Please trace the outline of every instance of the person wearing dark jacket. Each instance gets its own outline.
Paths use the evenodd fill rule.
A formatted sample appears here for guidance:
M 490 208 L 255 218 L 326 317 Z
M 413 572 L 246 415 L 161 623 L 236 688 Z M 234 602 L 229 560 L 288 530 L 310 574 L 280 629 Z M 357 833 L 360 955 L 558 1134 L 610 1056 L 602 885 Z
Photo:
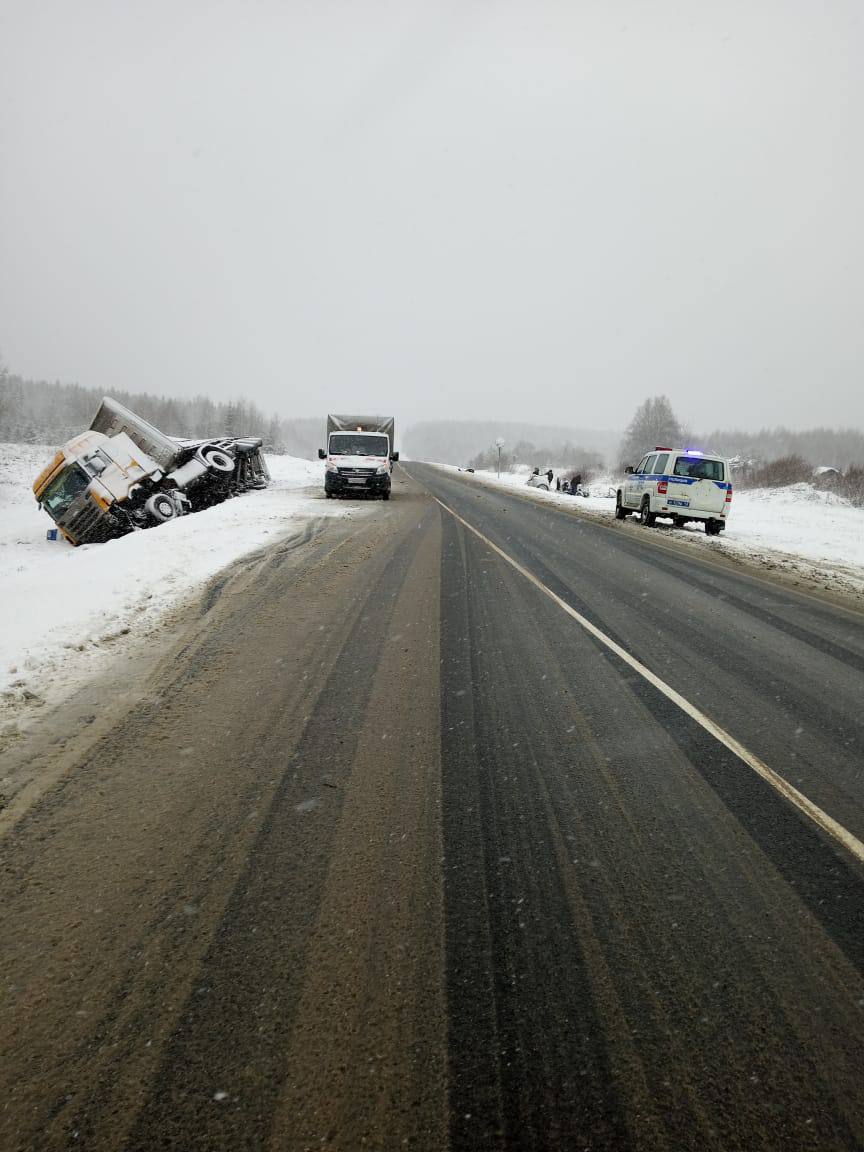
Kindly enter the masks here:
M 551 486 L 554 474 L 552 469 L 550 468 L 547 473 L 548 482 L 551 489 Z

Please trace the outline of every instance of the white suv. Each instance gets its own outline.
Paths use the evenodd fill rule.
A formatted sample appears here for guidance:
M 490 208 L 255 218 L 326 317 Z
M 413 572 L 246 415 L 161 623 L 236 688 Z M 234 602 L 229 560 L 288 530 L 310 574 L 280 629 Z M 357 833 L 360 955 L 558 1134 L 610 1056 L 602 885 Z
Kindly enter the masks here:
M 658 448 L 644 456 L 636 468 L 627 468 L 622 486 L 617 487 L 615 517 L 622 521 L 630 512 L 638 512 L 642 523 L 652 527 L 658 515 L 670 517 L 677 527 L 691 521 L 704 521 L 706 534 L 717 535 L 724 528 L 731 504 L 732 494 L 729 464 L 725 459 L 693 451 Z

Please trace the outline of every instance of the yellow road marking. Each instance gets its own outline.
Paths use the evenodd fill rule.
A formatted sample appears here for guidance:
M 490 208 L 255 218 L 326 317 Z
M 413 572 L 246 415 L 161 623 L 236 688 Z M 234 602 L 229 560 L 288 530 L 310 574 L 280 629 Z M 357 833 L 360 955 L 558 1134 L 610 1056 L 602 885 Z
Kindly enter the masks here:
M 442 501 L 430 493 L 439 505 L 548 597 L 587 632 L 616 655 L 743 762 L 802 813 L 846 848 L 859 862 L 864 863 L 864 844 L 844 827 L 836 821 L 705 714 L 691 703 L 556 594 L 535 575 L 525 568 L 476 528 L 465 520 Z

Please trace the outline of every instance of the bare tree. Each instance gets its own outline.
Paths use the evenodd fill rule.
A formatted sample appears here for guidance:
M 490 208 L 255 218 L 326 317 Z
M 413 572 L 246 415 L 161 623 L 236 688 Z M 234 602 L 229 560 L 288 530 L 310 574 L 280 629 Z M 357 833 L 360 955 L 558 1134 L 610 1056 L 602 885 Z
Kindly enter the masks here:
M 681 446 L 682 428 L 673 411 L 668 398 L 664 395 L 647 399 L 639 406 L 628 427 L 621 445 L 619 456 L 622 465 L 635 464 L 646 451 L 658 445 L 665 445 L 672 448 Z

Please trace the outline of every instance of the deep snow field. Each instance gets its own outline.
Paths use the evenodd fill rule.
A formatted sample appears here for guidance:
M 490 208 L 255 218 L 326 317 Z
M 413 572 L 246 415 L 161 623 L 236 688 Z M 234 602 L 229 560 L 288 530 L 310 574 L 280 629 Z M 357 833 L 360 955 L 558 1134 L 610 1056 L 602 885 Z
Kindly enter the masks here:
M 673 529 L 670 521 L 658 520 L 656 529 L 644 529 L 631 517 L 634 530 L 672 535 L 693 545 L 752 560 L 765 567 L 782 569 L 839 592 L 864 592 L 864 511 L 836 494 L 802 483 L 775 489 L 733 489 L 733 499 L 726 529 L 719 537 L 707 537 L 701 525 L 692 524 L 680 529 Z M 596 516 L 614 518 L 615 476 L 605 477 L 589 485 L 591 494 L 586 498 L 528 488 L 528 469 L 519 472 L 502 474 L 499 481 L 494 472 L 478 471 L 473 475 L 483 483 L 515 489 L 540 501 L 566 505 Z M 451 466 L 439 465 L 450 471 L 458 471 Z
M 0 736 L 9 735 L 41 706 L 61 700 L 86 676 L 114 657 L 121 645 L 146 637 L 168 609 L 175 606 L 205 584 L 208 579 L 241 556 L 295 531 L 301 522 L 320 517 L 365 515 L 364 504 L 325 500 L 323 490 L 323 463 L 283 456 L 267 456 L 274 484 L 265 490 L 248 493 L 202 512 L 109 542 L 74 548 L 64 541 L 50 542 L 45 537 L 53 522 L 37 506 L 30 486 L 57 449 L 45 446 L 0 444 Z

